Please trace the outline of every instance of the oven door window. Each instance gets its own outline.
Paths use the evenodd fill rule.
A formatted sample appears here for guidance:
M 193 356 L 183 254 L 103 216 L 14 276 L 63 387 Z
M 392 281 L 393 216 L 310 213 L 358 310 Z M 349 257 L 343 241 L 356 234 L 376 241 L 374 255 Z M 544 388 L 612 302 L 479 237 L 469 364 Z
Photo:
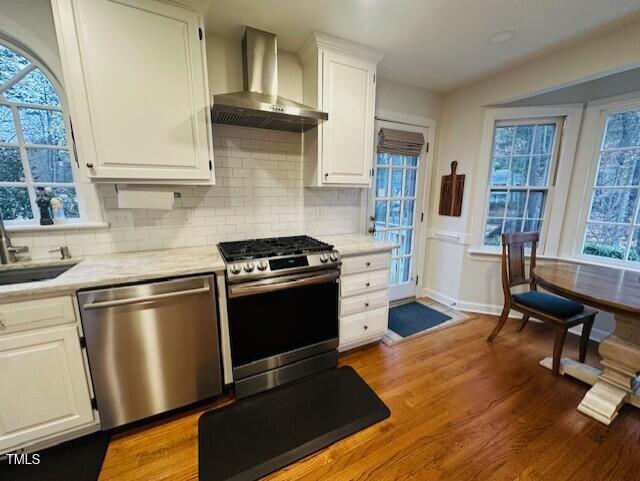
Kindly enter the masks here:
M 333 281 L 326 283 L 240 297 L 230 298 L 228 306 L 232 357 L 234 367 L 241 366 L 259 360 L 302 348 L 338 337 L 338 283 Z

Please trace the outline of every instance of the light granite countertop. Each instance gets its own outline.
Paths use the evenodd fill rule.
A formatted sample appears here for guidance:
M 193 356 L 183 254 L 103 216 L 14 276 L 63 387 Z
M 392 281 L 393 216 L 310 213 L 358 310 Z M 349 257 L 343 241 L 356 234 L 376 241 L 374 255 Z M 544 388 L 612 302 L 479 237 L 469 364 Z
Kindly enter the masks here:
M 186 275 L 224 271 L 225 265 L 216 246 L 207 246 L 114 254 L 61 261 L 43 260 L 27 261 L 0 267 L 0 271 L 25 267 L 72 265 L 70 269 L 53 279 L 0 286 L 0 302 L 8 302 L 27 298 L 69 294 L 81 289 L 130 283 Z M 392 243 L 374 240 L 371 236 L 359 234 L 347 234 L 345 235 L 317 236 L 320 240 L 334 245 L 341 255 L 346 257 L 361 254 L 388 251 L 395 247 Z
M 373 236 L 361 234 L 343 234 L 341 235 L 319 236 L 317 238 L 322 241 L 331 244 L 335 246 L 341 256 L 345 257 L 362 254 L 389 251 L 397 246 L 389 241 L 374 240 Z

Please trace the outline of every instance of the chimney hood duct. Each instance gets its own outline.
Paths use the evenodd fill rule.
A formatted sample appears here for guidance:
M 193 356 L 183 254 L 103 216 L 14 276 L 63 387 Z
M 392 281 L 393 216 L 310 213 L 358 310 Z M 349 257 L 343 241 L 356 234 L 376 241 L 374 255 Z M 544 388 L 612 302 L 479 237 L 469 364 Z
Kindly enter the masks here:
M 243 91 L 213 95 L 212 121 L 219 124 L 298 132 L 303 132 L 328 119 L 328 114 L 291 100 L 278 96 L 277 47 L 277 35 L 246 26 L 242 42 L 243 66 Z

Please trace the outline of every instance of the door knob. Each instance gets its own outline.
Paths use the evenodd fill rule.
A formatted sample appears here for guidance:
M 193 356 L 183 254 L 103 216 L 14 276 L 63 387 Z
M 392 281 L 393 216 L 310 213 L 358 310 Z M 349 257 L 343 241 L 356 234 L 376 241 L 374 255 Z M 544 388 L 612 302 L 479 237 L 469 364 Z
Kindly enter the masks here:
M 376 221 L 375 220 L 375 216 L 374 215 L 370 215 L 369 217 L 369 221 L 372 222 Z
M 373 226 L 368 228 L 368 233 L 373 234 L 377 231 L 376 230 L 375 226 Z

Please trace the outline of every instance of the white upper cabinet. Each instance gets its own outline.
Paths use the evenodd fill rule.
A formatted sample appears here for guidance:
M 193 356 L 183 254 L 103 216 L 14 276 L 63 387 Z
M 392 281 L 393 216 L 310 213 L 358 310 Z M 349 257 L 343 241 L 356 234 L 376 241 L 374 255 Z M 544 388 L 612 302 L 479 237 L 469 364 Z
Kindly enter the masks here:
M 379 53 L 366 47 L 322 34 L 315 33 L 304 44 L 298 55 L 303 65 L 304 85 L 304 103 L 328 113 L 329 118 L 315 129 L 311 129 L 304 134 L 304 172 L 305 184 L 309 186 L 358 186 L 367 187 L 371 185 L 371 171 L 373 163 L 375 99 L 375 78 L 377 64 L 382 57 Z
M 129 180 L 198 183 L 213 183 L 212 150 L 206 57 L 202 18 L 192 10 L 154 0 L 51 0 L 63 66 L 64 79 L 79 162 L 91 180 Z

